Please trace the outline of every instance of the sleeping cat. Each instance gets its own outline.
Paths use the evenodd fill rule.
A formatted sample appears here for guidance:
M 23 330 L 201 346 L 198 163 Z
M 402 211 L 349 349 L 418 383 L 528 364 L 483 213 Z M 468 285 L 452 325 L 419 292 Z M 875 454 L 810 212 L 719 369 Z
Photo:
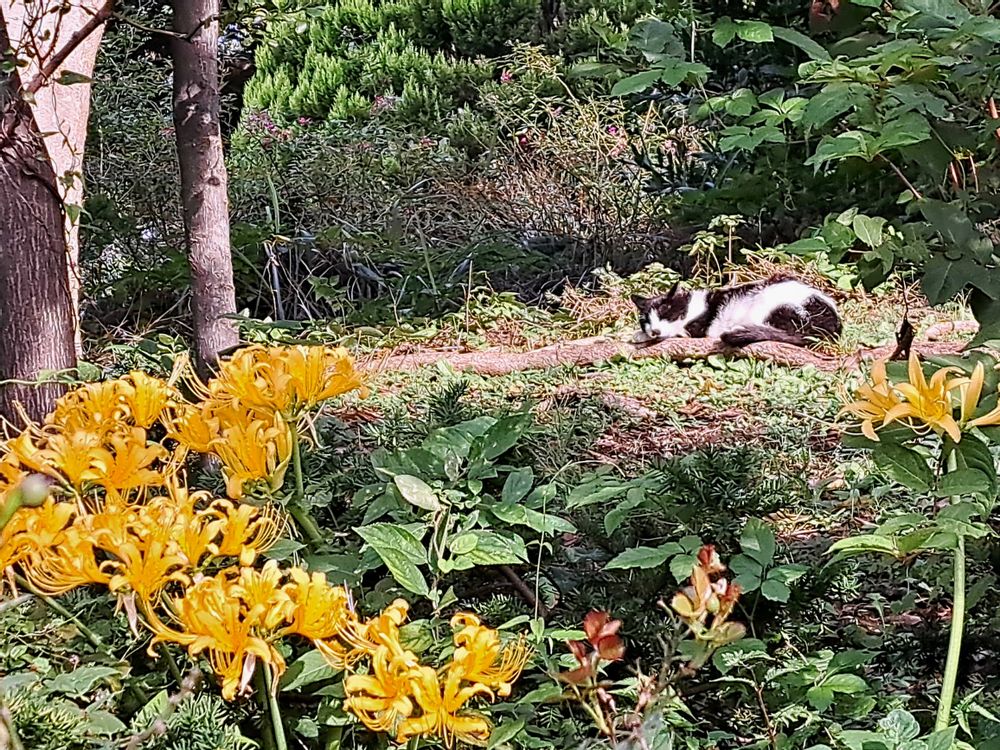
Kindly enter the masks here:
M 680 290 L 677 283 L 665 294 L 649 298 L 633 295 L 632 299 L 638 308 L 640 325 L 647 338 L 653 340 L 678 337 L 719 338 L 726 346 L 739 347 L 762 341 L 774 341 L 803 346 L 815 340 L 836 340 L 841 333 L 842 325 L 834 301 L 820 291 L 789 276 L 777 275 L 766 280 L 712 290 Z

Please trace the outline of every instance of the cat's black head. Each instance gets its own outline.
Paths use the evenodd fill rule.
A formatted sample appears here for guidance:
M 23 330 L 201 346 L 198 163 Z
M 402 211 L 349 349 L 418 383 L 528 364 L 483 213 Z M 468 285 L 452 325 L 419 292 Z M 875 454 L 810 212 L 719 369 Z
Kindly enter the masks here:
M 690 292 L 678 289 L 680 284 L 676 283 L 664 294 L 648 298 L 637 295 L 632 295 L 632 299 L 638 310 L 639 324 L 644 334 L 653 339 L 657 339 L 677 335 L 678 322 L 683 321 L 686 317 L 691 297 Z

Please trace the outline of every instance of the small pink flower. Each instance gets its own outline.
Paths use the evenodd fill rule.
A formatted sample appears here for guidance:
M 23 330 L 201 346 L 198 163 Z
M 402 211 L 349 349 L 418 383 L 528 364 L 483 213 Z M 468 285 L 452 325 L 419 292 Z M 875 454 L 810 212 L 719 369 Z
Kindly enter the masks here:
M 436 142 L 431 138 L 427 136 L 424 136 L 419 139 L 419 145 L 426 148 L 435 146 Z
M 297 121 L 298 125 L 305 127 L 312 123 L 312 118 L 306 117 L 299 117 Z
M 619 134 L 619 130 L 617 126 L 612 125 L 607 127 L 607 133 L 613 136 L 617 136 Z
M 502 71 L 500 78 L 500 82 L 504 84 L 510 83 L 513 79 L 513 75 L 506 69 Z

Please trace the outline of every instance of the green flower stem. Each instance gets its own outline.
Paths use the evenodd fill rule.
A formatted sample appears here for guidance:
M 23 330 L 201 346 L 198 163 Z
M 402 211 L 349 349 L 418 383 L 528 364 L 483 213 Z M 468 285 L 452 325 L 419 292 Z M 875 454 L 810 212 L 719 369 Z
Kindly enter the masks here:
M 179 669 L 175 660 L 166 643 L 160 643 L 158 650 L 164 658 L 171 675 L 179 687 L 181 687 L 184 678 Z
M 264 672 L 265 664 L 261 663 L 259 668 L 255 670 L 254 679 L 256 684 L 257 696 L 262 712 L 267 716 L 263 721 L 269 723 L 273 726 L 273 720 L 270 702 L 268 696 L 269 691 L 268 686 L 268 682 Z M 262 725 L 260 735 L 261 745 L 264 750 L 276 750 L 275 746 L 274 731 L 267 731 L 266 727 Z
M 15 573 L 14 577 L 17 584 L 28 591 L 42 602 L 55 613 L 72 622 L 91 645 L 106 655 L 115 658 L 111 653 L 101 638 L 82 623 L 79 619 L 56 600 L 40 592 L 22 575 Z
M 949 642 L 935 726 L 935 731 L 946 729 L 950 724 L 950 715 L 955 692 L 963 637 L 966 602 L 965 597 L 966 558 L 964 537 L 959 536 L 954 559 L 954 576 L 953 586 L 954 590 Z
M 304 494 L 304 478 L 302 466 L 301 449 L 297 425 L 293 422 L 289 423 L 292 440 L 292 457 L 295 488 L 293 497 L 287 508 L 301 531 L 312 544 L 321 545 L 325 540 L 320 529 L 303 504 Z
M 287 750 L 287 744 L 277 694 L 277 689 L 271 691 L 272 676 L 269 664 L 261 662 L 261 671 L 265 685 L 265 692 L 267 696 L 268 708 L 273 731 L 275 750 Z
M 963 637 L 966 605 L 966 557 L 964 537 L 959 536 L 954 556 L 953 593 L 953 602 L 950 629 L 949 641 L 935 726 L 935 731 L 946 729 L 950 724 L 950 717 L 956 686 Z M 948 473 L 957 470 L 957 450 L 953 447 L 948 459 Z
M 119 661 L 119 657 L 115 655 L 99 636 L 82 623 L 80 619 L 53 598 L 46 595 L 37 590 L 30 582 L 20 574 L 14 572 L 14 578 L 18 585 L 28 591 L 50 609 L 57 614 L 72 622 L 88 642 L 105 656 L 115 661 Z M 139 701 L 143 705 L 149 702 L 149 697 L 139 684 L 131 683 L 128 687 Z

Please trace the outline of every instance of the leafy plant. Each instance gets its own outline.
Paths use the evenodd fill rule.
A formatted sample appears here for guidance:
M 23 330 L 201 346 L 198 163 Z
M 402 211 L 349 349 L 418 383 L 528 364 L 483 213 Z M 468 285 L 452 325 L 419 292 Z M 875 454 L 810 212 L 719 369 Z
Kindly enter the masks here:
M 366 508 L 362 526 L 356 530 L 402 587 L 413 593 L 428 597 L 438 606 L 442 600 L 436 581 L 453 572 L 488 565 L 515 565 L 528 562 L 528 548 L 537 544 L 539 555 L 553 535 L 575 530 L 571 523 L 548 509 L 556 496 L 556 486 L 551 483 L 536 485 L 532 468 L 506 465 L 500 461 L 512 451 L 531 425 L 530 413 L 524 412 L 501 418 L 482 417 L 433 430 L 419 446 L 395 452 L 377 451 L 372 457 L 372 464 L 382 481 L 359 490 L 354 503 Z M 428 583 L 423 570 L 431 572 L 432 583 Z M 387 516 L 393 523 L 379 521 Z

